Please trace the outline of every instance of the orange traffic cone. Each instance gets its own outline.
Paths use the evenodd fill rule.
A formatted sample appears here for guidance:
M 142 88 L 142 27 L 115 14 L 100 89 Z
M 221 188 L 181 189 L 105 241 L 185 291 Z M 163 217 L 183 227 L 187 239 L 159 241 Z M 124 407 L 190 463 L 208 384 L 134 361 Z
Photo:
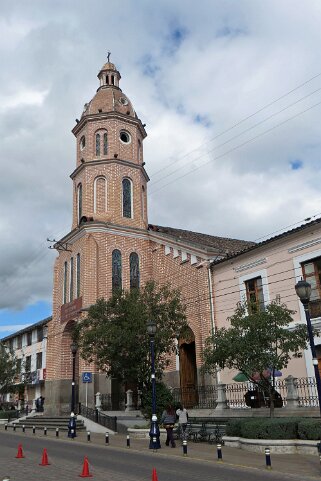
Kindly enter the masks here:
M 89 465 L 87 456 L 85 456 L 84 459 L 83 467 L 82 472 L 79 476 L 82 477 L 90 477 L 94 476 L 89 472 Z
M 158 478 L 157 473 L 155 468 L 153 468 L 152 475 L 152 481 L 158 481 Z
M 22 445 L 20 443 L 18 446 L 18 451 L 16 457 L 17 458 L 23 458 L 25 457 L 23 453 Z
M 48 461 L 48 457 L 46 448 L 43 449 L 42 462 L 38 465 L 43 466 L 47 466 L 51 464 Z

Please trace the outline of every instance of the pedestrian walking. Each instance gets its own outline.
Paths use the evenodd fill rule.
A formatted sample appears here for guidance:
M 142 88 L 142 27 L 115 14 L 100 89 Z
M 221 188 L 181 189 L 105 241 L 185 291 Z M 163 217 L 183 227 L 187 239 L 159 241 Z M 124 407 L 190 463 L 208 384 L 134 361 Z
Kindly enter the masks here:
M 186 409 L 183 405 L 179 405 L 178 410 L 177 408 L 176 414 L 178 417 L 179 430 L 182 440 L 185 440 L 186 438 L 186 431 L 188 419 L 188 413 Z
M 175 448 L 176 446 L 173 436 L 173 429 L 175 424 L 176 416 L 175 411 L 172 405 L 170 403 L 163 412 L 161 418 L 161 422 L 166 430 L 167 434 L 166 442 L 165 443 L 167 447 L 171 443 L 171 448 Z

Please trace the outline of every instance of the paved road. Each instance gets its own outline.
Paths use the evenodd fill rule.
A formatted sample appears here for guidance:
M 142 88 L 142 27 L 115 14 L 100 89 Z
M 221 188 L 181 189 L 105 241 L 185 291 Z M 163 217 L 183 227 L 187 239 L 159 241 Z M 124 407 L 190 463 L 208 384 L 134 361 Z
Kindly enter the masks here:
M 90 464 L 90 470 L 95 480 L 100 481 L 151 481 L 152 469 L 156 468 L 158 476 L 158 481 L 194 481 L 198 478 L 202 481 L 299 481 L 320 479 L 319 471 L 309 469 L 308 473 L 315 476 L 297 474 L 284 474 L 279 472 L 265 470 L 263 466 L 259 468 L 255 467 L 250 468 L 226 463 L 219 463 L 215 460 L 198 459 L 171 455 L 168 450 L 163 449 L 157 453 L 147 450 L 142 452 L 133 448 L 119 447 L 91 444 L 86 444 L 73 440 L 44 437 L 34 437 L 30 435 L 1 431 L 0 436 L 0 481 L 5 475 L 10 476 L 11 481 L 68 481 L 77 480 L 82 470 L 84 456 L 88 456 Z M 42 467 L 40 465 L 43 447 L 47 448 L 50 466 Z M 25 459 L 15 459 L 19 442 L 23 445 Z

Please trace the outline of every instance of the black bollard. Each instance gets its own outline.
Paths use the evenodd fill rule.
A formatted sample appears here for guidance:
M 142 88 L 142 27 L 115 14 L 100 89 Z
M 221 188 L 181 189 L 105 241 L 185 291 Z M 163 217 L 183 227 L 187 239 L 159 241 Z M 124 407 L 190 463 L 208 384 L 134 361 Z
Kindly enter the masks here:
M 182 447 L 183 445 L 183 455 L 186 456 L 187 456 L 187 440 L 183 440 Z
M 6 422 L 5 427 L 6 432 L 7 431 L 8 425 Z
M 25 425 L 22 425 L 22 432 L 25 432 Z
M 91 435 L 90 431 L 87 431 L 87 441 L 90 442 L 91 440 Z
M 266 465 L 267 470 L 268 469 L 272 469 L 271 464 L 270 448 L 265 448 Z
M 131 436 L 127 435 L 127 447 L 130 448 L 130 437 Z
M 44 427 L 44 434 L 46 437 L 47 433 L 47 427 Z
M 222 457 L 222 446 L 221 444 L 217 444 L 217 457 L 218 461 L 222 461 L 223 460 Z
M 32 433 L 35 434 L 36 428 L 34 425 L 32 428 Z
M 59 429 L 57 426 L 56 431 L 56 437 L 59 437 Z
M 105 442 L 108 446 L 109 442 L 109 434 L 110 433 L 106 432 L 105 437 Z

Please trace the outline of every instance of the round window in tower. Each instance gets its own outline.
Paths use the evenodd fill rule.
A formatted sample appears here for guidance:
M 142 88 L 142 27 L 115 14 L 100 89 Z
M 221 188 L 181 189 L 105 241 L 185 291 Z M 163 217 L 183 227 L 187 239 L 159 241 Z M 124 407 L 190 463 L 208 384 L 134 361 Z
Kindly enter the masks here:
M 131 142 L 131 138 L 130 134 L 126 131 L 122 130 L 121 132 L 120 130 L 120 138 L 121 142 L 127 144 Z
M 119 103 L 123 105 L 128 105 L 128 100 L 124 97 L 120 97 L 119 99 Z
M 86 144 L 85 137 L 86 136 L 82 136 L 80 140 L 80 150 L 83 150 L 84 149 Z

